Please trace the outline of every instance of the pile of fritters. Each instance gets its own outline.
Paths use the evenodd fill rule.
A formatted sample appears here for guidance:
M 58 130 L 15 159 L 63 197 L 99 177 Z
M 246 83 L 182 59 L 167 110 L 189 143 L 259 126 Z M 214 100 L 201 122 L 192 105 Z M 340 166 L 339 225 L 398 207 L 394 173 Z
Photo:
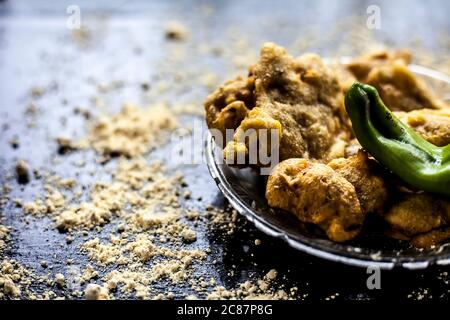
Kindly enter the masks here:
M 225 129 L 234 129 L 236 134 L 224 146 L 224 157 L 248 158 L 249 141 L 240 136 L 247 130 L 275 129 L 279 131 L 279 147 L 280 163 L 271 171 L 266 188 L 266 197 L 270 206 L 291 212 L 303 222 L 316 225 L 330 239 L 338 242 L 351 240 L 359 235 L 368 214 L 375 214 L 384 219 L 389 227 L 386 234 L 407 240 L 419 247 L 430 247 L 450 238 L 450 200 L 434 195 L 410 189 L 361 149 L 357 140 L 352 135 L 350 122 L 344 108 L 344 93 L 352 82 L 359 81 L 376 87 L 385 103 L 405 122 L 431 143 L 441 146 L 450 144 L 450 107 L 435 97 L 427 88 L 407 67 L 411 60 L 411 55 L 406 51 L 372 53 L 355 59 L 345 66 L 326 66 L 318 55 L 306 54 L 294 59 L 284 49 L 272 43 L 267 43 L 262 47 L 259 61 L 250 68 L 247 78 L 239 77 L 224 84 L 208 97 L 205 103 L 207 125 L 212 129 L 218 129 L 226 136 Z M 252 166 L 262 166 L 261 161 L 246 164 Z

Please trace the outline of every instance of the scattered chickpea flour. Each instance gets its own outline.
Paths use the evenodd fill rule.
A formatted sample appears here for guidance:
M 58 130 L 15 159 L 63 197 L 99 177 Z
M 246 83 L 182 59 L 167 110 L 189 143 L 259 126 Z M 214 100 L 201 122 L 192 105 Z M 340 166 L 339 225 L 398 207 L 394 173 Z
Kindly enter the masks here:
M 187 287 L 193 292 L 188 298 L 222 299 L 227 298 L 263 298 L 286 299 L 294 297 L 293 293 L 273 286 L 277 271 L 272 270 L 262 279 L 246 281 L 237 288 L 227 288 L 217 285 L 218 281 L 213 277 L 206 279 L 195 274 L 197 265 L 208 263 L 209 250 L 196 247 L 197 229 L 212 225 L 232 233 L 236 222 L 236 212 L 220 210 L 211 206 L 203 213 L 184 206 L 182 201 L 190 192 L 182 174 L 178 172 L 168 172 L 161 160 L 148 160 L 145 155 L 149 150 L 163 145 L 167 137 L 167 131 L 177 126 L 176 117 L 165 107 L 160 105 L 147 108 L 126 104 L 117 115 L 98 117 L 89 127 L 87 138 L 77 143 L 65 138 L 58 139 L 58 145 L 67 150 L 85 152 L 92 148 L 103 161 L 111 162 L 111 169 L 104 179 L 87 186 L 87 196 L 83 199 L 76 189 L 79 183 L 72 177 L 63 178 L 50 174 L 43 174 L 43 193 L 28 203 L 16 198 L 16 204 L 20 206 L 25 214 L 38 218 L 51 218 L 55 229 L 67 233 L 66 242 L 71 245 L 79 244 L 79 253 L 86 256 L 91 262 L 83 269 L 75 272 L 50 274 L 45 279 L 59 289 L 71 289 L 72 297 L 90 299 L 110 299 L 127 297 L 145 299 L 159 299 L 186 298 L 188 296 L 175 296 L 173 292 L 178 286 Z M 30 298 L 34 296 L 27 291 L 29 272 L 19 268 L 20 276 L 5 273 L 1 288 L 3 296 L 13 298 Z M 4 247 L 8 234 L 8 228 L 1 226 L 0 245 Z M 97 235 L 99 230 L 111 230 L 106 237 Z M 172 289 L 161 292 L 163 284 Z M 48 294 L 44 297 L 57 298 L 54 294 Z M 49 268 L 46 262 L 42 267 Z

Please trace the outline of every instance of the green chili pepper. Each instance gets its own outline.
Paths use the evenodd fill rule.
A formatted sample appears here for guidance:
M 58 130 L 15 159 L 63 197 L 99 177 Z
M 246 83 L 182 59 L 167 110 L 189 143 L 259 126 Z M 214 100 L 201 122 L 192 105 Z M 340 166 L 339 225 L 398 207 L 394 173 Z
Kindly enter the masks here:
M 450 144 L 444 147 L 438 147 L 428 142 L 406 125 L 401 122 L 384 104 L 375 88 L 371 86 L 358 83 L 354 83 L 347 93 L 345 99 L 346 110 L 351 120 L 354 133 L 363 148 L 382 164 L 410 185 L 423 190 L 450 196 Z

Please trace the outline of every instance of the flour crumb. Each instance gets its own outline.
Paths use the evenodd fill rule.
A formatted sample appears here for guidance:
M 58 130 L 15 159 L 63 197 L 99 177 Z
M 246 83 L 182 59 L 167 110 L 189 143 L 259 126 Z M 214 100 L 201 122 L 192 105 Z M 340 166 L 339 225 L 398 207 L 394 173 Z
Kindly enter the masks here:
M 275 269 L 271 269 L 265 276 L 266 279 L 271 280 L 271 281 L 276 279 L 278 274 L 278 273 Z
M 11 297 L 16 298 L 20 296 L 21 292 L 20 288 L 10 279 L 0 279 L 0 286 L 1 284 L 3 285 L 3 289 L 6 296 L 10 296 Z
M 84 292 L 84 293 L 86 300 L 109 300 L 110 298 L 107 289 L 97 284 L 88 284 Z
M 2 253 L 6 245 L 6 243 L 8 240 L 10 231 L 9 228 L 3 225 L 0 225 L 0 254 Z
M 89 140 L 91 144 L 96 151 L 105 155 L 123 155 L 129 157 L 133 157 L 144 154 L 150 150 L 159 146 L 165 142 L 167 137 L 165 131 L 176 128 L 176 120 L 174 116 L 166 106 L 162 104 L 152 106 L 145 108 L 140 108 L 133 104 L 127 103 L 123 107 L 120 113 L 112 116 L 104 116 L 99 118 L 90 129 Z
M 171 40 L 175 40 L 179 41 L 184 40 L 187 38 L 188 30 L 185 25 L 178 21 L 171 21 L 166 25 L 165 30 L 165 35 L 167 39 Z
M 65 278 L 63 274 L 59 273 L 58 272 L 55 276 L 55 282 L 58 286 L 63 287 L 65 283 Z
M 184 241 L 187 242 L 193 242 L 197 240 L 197 235 L 195 231 L 191 229 L 187 228 L 186 228 L 182 231 L 181 235 Z
M 24 184 L 28 183 L 30 179 L 29 172 L 30 171 L 29 166 L 27 162 L 23 160 L 20 160 L 16 162 L 15 169 L 17 180 L 19 183 Z

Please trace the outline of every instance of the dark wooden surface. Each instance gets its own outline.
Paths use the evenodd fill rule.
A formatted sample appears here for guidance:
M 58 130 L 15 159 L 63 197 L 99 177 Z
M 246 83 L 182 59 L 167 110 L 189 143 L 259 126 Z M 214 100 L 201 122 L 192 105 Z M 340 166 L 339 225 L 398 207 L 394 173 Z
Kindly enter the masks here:
M 450 28 L 450 1 L 282 1 L 128 1 L 77 2 L 82 10 L 82 23 L 89 25 L 90 39 L 85 44 L 75 41 L 70 30 L 65 27 L 67 6 L 73 2 L 57 1 L 0 1 L 0 184 L 12 184 L 11 198 L 33 199 L 41 191 L 42 182 L 34 179 L 26 186 L 18 185 L 13 174 L 16 159 L 26 159 L 32 168 L 54 172 L 68 178 L 76 169 L 73 162 L 84 157 L 89 164 L 95 156 L 91 151 L 59 156 L 54 139 L 59 136 L 84 137 L 86 120 L 73 114 L 73 106 L 89 107 L 95 117 L 96 111 L 91 100 L 97 95 L 96 84 L 118 80 L 124 83 L 120 89 L 102 95 L 109 112 L 117 111 L 123 101 L 134 101 L 141 104 L 167 100 L 170 104 L 189 103 L 200 104 L 211 89 L 196 82 L 170 86 L 167 91 L 152 95 L 143 94 L 141 83 L 157 84 L 160 79 L 171 79 L 177 70 L 194 72 L 205 69 L 217 75 L 218 83 L 245 69 L 232 67 L 227 59 L 199 53 L 200 44 L 224 46 L 233 52 L 236 39 L 245 39 L 245 48 L 234 55 L 256 54 L 262 42 L 270 40 L 290 48 L 293 55 L 300 54 L 298 40 L 313 28 L 316 40 L 328 38 L 337 23 L 356 17 L 360 22 L 353 27 L 365 28 L 366 8 L 373 3 L 381 7 L 381 29 L 374 32 L 374 37 L 395 47 L 410 46 L 419 38 L 430 51 L 449 53 L 449 42 L 444 40 Z M 367 274 L 365 270 L 319 260 L 291 249 L 283 243 L 262 234 L 244 222 L 234 235 L 225 235 L 206 224 L 201 226 L 197 247 L 212 249 L 211 257 L 195 272 L 216 278 L 224 286 L 231 288 L 249 278 L 262 276 L 273 267 L 279 271 L 280 281 L 290 287 L 296 284 L 301 294 L 308 294 L 307 299 L 323 299 L 338 293 L 337 299 L 362 299 L 401 300 L 426 292 L 425 299 L 449 300 L 448 280 L 441 274 L 449 268 L 435 268 L 424 271 L 382 271 L 382 290 L 367 290 L 366 285 Z M 69 245 L 65 244 L 65 235 L 58 232 L 49 219 L 24 218 L 21 209 L 8 202 L 0 211 L 5 224 L 12 227 L 12 240 L 4 254 L 41 274 L 67 272 L 66 259 L 73 259 L 80 268 L 87 263 L 86 256 L 79 252 L 80 239 Z M 172 164 L 174 169 L 182 170 L 193 192 L 192 199 L 186 205 L 202 210 L 210 203 L 224 207 L 226 203 L 210 177 L 205 164 L 184 166 Z M 165 58 L 174 48 L 163 37 L 163 27 L 168 20 L 182 21 L 189 28 L 189 37 L 184 45 L 188 59 L 172 63 Z M 346 40 L 344 34 L 339 34 L 329 41 L 313 41 L 304 49 L 327 55 L 336 52 L 336 47 Z M 105 169 L 91 164 L 76 178 L 87 185 L 103 176 Z M 39 99 L 30 99 L 29 92 L 33 86 L 51 88 Z M 180 299 L 188 294 L 189 290 L 181 287 L 171 289 Z M 35 103 L 38 109 L 36 116 L 25 112 L 29 102 Z M 15 136 L 19 137 L 20 147 L 14 150 L 8 143 Z M 53 266 L 52 270 L 43 269 L 40 264 L 43 259 Z M 149 157 L 164 158 L 164 149 L 153 153 Z M 252 245 L 256 238 L 263 240 L 260 246 Z M 37 286 L 36 291 L 46 290 L 46 286 Z M 69 297 L 68 292 L 58 292 Z M 184 121 L 193 120 L 187 116 Z

